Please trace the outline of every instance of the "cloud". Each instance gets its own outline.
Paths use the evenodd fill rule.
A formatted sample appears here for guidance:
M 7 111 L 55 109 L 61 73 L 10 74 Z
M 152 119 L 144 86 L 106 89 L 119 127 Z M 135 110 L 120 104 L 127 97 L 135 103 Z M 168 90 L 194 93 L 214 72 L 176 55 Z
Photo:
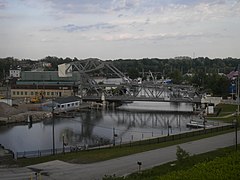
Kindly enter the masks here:
M 151 34 L 145 33 L 147 34 L 142 34 L 136 35 L 138 34 L 124 33 L 118 33 L 120 34 L 110 35 L 104 35 L 98 38 L 95 36 L 94 40 L 98 40 L 115 41 L 130 41 L 143 40 L 156 41 L 170 39 L 180 40 L 193 39 L 202 38 L 219 37 L 222 35 L 215 33 L 165 33 Z
M 7 2 L 6 1 L 2 1 L 0 0 L 0 10 L 3 9 L 5 9 L 7 6 Z
M 115 11 L 128 10 L 136 8 L 140 5 L 141 1 L 142 0 L 113 0 L 110 8 Z
M 96 30 L 111 29 L 115 28 L 117 26 L 115 25 L 114 25 L 106 23 L 100 23 L 96 24 L 88 25 L 84 26 L 80 26 L 72 24 L 69 24 L 61 27 L 60 29 L 61 29 L 68 32 L 83 31 Z
M 81 14 L 95 14 L 107 12 L 105 11 L 110 8 L 108 8 L 108 7 L 111 1 L 112 0 L 102 0 L 104 1 L 94 0 L 89 1 L 87 0 L 46 0 L 44 1 L 50 4 L 51 4 L 52 8 L 57 11 L 60 11 L 64 13 Z

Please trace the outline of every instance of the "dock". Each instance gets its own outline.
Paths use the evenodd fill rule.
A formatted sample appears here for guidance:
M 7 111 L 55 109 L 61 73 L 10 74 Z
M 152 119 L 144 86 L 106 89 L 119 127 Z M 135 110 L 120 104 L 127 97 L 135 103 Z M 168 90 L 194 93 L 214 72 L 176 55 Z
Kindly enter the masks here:
M 206 124 L 206 121 L 204 125 L 204 121 L 201 121 L 191 120 L 190 122 L 186 124 L 187 127 L 192 128 L 207 128 L 213 126 L 209 124 Z

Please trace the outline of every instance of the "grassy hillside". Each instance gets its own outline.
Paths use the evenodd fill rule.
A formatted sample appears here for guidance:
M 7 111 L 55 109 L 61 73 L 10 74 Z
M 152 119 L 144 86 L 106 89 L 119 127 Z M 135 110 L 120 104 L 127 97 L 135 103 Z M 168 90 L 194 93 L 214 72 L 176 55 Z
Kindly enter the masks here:
M 233 146 L 228 148 L 218 149 L 218 150 L 198 155 L 194 155 L 182 161 L 177 161 L 164 164 L 145 171 L 134 173 L 126 177 L 119 177 L 105 176 L 104 180 L 144 180 L 157 180 L 155 179 L 164 180 L 169 180 L 190 179 L 194 179 L 198 180 L 209 179 L 209 180 L 216 179 L 222 179 L 231 180 L 239 179 L 240 175 L 240 151 L 236 152 Z

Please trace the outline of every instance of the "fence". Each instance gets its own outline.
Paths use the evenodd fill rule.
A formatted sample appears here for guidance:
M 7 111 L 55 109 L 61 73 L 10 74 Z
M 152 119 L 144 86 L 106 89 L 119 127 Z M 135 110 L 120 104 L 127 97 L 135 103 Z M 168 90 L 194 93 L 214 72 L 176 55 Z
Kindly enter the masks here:
M 16 155 L 16 159 L 21 158 L 26 158 L 39 157 L 43 156 L 52 155 L 53 153 L 53 149 L 45 149 L 45 150 L 29 151 L 17 152 Z M 56 148 L 55 150 L 55 154 L 59 154 L 65 152 L 71 152 L 72 150 L 72 148 L 70 147 L 65 147 L 63 151 L 63 148 Z
M 131 141 L 128 143 L 120 144 L 122 143 L 116 143 L 116 146 L 119 145 L 119 147 L 124 146 L 132 146 L 150 144 L 162 143 L 163 142 L 178 140 L 182 139 L 196 136 L 205 134 L 209 134 L 217 132 L 219 132 L 227 130 L 234 128 L 234 125 L 225 125 L 223 126 L 213 127 L 204 129 L 196 130 L 190 132 L 186 132 L 178 134 L 174 134 L 160 137 L 156 138 L 148 139 L 137 141 Z M 53 154 L 53 150 L 51 149 L 46 149 L 48 150 L 27 151 L 21 152 L 17 152 L 15 157 L 17 158 L 15 159 L 22 158 L 40 157 L 43 156 L 51 155 Z M 78 146 L 73 147 L 57 148 L 55 150 L 55 154 L 65 153 L 70 152 L 74 152 L 84 150 L 98 149 L 108 147 L 112 147 L 112 143 L 108 145 L 101 145 L 93 147 L 89 146 L 89 148 L 85 148 L 77 147 Z
M 173 134 L 168 136 L 168 135 L 156 138 L 152 138 L 152 139 L 138 141 L 132 142 L 129 143 L 130 146 L 140 145 L 149 144 L 161 143 L 171 141 L 178 140 L 182 139 L 196 136 L 205 134 L 209 134 L 223 131 L 228 130 L 234 128 L 234 125 L 230 125 L 232 124 L 228 125 L 220 126 L 215 127 L 207 128 L 205 130 L 202 128 L 198 130 L 194 130 L 190 132 L 186 132 L 177 134 Z M 126 146 L 125 144 L 124 146 Z

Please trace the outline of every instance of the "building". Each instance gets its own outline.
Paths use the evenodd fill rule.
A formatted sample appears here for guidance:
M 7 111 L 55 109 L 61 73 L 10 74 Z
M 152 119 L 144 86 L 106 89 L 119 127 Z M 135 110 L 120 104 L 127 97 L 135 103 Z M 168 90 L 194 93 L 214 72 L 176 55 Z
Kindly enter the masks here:
M 21 72 L 21 77 L 22 78 L 15 82 L 17 83 L 11 86 L 11 96 L 13 99 L 16 98 L 29 98 L 38 97 L 42 99 L 46 98 L 67 97 L 76 94 L 78 87 L 77 82 L 80 81 L 79 73 L 78 72 L 74 72 L 72 77 L 59 77 L 58 75 L 58 71 L 25 71 Z
M 52 85 L 44 84 L 46 85 L 39 84 L 35 84 L 29 85 L 23 84 L 21 85 L 12 85 L 11 92 L 11 96 L 13 99 L 18 98 L 32 98 L 37 96 L 41 99 L 48 98 L 46 99 L 50 98 L 63 97 L 72 96 L 75 94 L 73 86 L 69 85 Z
M 10 68 L 9 73 L 10 78 L 20 78 L 21 70 L 22 69 L 11 69 Z
M 81 98 L 77 96 L 70 96 L 68 97 L 60 98 L 56 98 L 54 101 L 54 111 L 55 113 L 62 112 L 72 111 L 78 109 L 79 107 L 82 103 Z

